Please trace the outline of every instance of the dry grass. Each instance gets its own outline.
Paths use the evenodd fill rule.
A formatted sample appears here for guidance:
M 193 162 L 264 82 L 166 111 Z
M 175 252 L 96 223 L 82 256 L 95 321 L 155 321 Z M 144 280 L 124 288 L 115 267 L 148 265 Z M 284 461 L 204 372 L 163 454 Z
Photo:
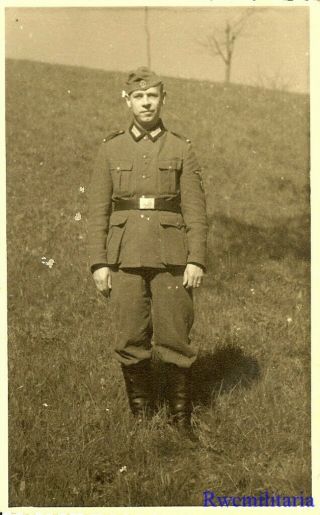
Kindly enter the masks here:
M 127 126 L 126 110 L 120 101 L 122 75 L 76 68 L 17 61 L 7 62 L 8 291 L 9 295 L 9 416 L 10 506 L 165 506 L 202 505 L 204 490 L 210 489 L 221 495 L 255 495 L 267 491 L 282 495 L 311 495 L 310 424 L 309 230 L 308 97 L 259 89 L 169 79 L 168 107 L 164 117 L 170 127 L 192 139 L 203 167 L 210 219 L 209 269 L 203 289 L 196 294 L 197 319 L 192 333 L 201 348 L 194 375 L 195 405 L 194 420 L 200 440 L 199 446 L 186 445 L 167 425 L 165 406 L 151 422 L 136 427 L 129 415 L 120 370 L 113 358 L 114 316 L 108 302 L 96 293 L 87 266 L 86 239 L 86 194 L 79 191 L 80 186 L 88 187 L 93 159 L 103 136 L 113 129 Z M 51 269 L 40 261 L 43 256 L 56 260 Z M 154 363 L 161 387 L 161 364 Z M 83 216 L 79 222 L 73 218 L 78 211 Z

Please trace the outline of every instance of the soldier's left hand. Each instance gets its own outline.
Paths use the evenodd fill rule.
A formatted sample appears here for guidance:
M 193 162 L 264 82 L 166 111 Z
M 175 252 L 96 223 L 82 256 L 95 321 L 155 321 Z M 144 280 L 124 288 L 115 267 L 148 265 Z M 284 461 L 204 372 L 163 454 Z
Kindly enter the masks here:
M 187 288 L 196 288 L 200 286 L 201 284 L 204 273 L 203 269 L 199 266 L 195 264 L 189 263 L 186 267 L 185 272 L 184 270 L 183 285 Z

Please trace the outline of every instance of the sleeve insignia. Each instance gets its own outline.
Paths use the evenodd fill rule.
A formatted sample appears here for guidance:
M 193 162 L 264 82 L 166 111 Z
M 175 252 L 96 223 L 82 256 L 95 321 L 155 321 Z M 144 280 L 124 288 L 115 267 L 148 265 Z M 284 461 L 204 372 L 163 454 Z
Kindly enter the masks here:
M 202 191 L 204 192 L 204 188 L 203 179 L 202 172 L 199 170 L 195 171 L 196 172 L 194 173 L 198 176 L 200 185 Z

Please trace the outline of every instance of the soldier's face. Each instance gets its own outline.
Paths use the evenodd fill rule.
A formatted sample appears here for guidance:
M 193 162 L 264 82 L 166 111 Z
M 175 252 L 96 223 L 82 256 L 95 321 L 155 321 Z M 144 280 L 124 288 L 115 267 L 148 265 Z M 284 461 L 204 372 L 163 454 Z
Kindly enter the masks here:
M 159 119 L 162 106 L 164 102 L 165 94 L 160 85 L 144 90 L 136 90 L 126 97 L 126 101 L 128 106 L 132 111 L 134 117 L 143 127 L 151 127 L 156 124 Z

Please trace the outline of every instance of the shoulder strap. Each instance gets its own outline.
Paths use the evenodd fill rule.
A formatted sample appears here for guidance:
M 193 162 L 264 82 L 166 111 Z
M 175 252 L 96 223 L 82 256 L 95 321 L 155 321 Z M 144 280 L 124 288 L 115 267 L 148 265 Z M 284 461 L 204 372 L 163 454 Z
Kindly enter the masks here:
M 191 140 L 173 131 L 170 131 L 171 133 L 180 139 L 181 139 L 190 144 L 191 142 Z
M 105 142 L 109 141 L 119 135 L 124 134 L 125 131 L 123 130 L 118 130 L 111 132 L 109 135 L 103 138 L 103 142 Z

